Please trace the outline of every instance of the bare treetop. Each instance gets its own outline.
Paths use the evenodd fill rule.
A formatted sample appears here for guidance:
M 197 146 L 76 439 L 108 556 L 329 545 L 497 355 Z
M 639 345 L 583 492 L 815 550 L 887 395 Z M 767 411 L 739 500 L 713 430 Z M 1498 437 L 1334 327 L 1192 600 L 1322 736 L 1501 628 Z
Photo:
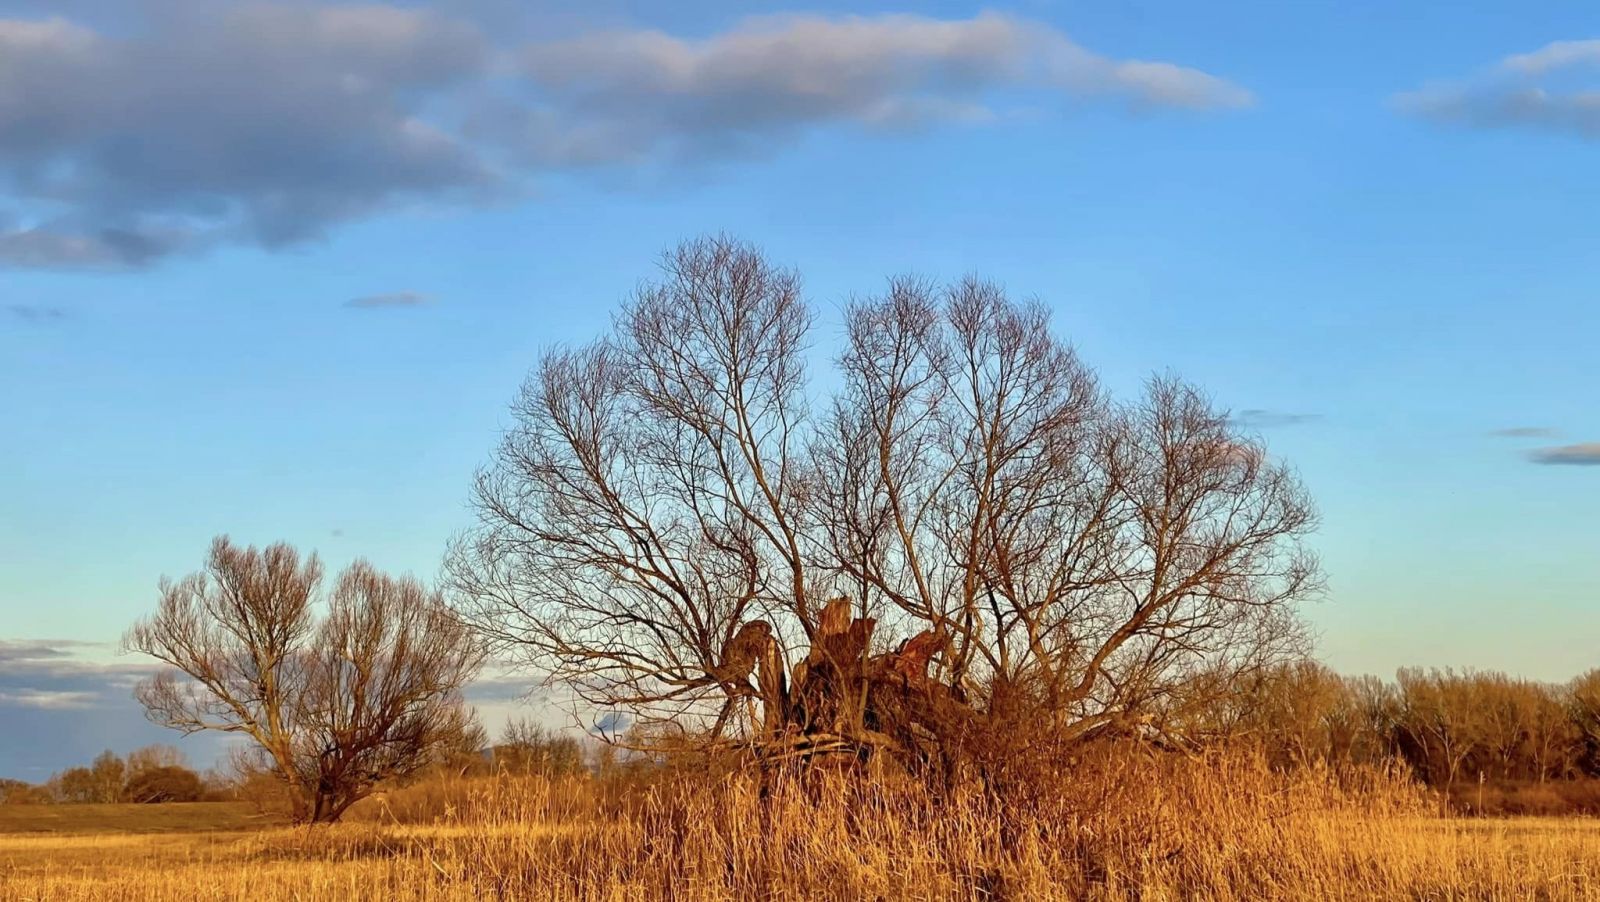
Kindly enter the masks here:
M 715 237 L 681 245 L 623 309 L 610 336 L 582 349 L 549 352 L 514 403 L 516 422 L 475 488 L 481 525 L 456 546 L 450 568 L 472 622 L 533 668 L 573 687 L 585 703 L 756 738 L 815 732 L 817 680 L 854 699 L 830 727 L 875 732 L 874 693 L 848 684 L 902 673 L 901 692 L 922 693 L 915 718 L 959 710 L 963 732 L 1022 707 L 1077 735 L 1170 706 L 1199 673 L 1258 666 L 1285 651 L 1294 635 L 1293 603 L 1317 587 L 1316 564 L 1300 543 L 1315 519 L 1300 483 L 1194 389 L 1171 377 L 1153 378 L 1136 401 L 1113 400 L 1070 346 L 1050 332 L 1047 310 L 973 277 L 943 288 L 907 277 L 848 307 L 835 396 L 823 404 L 808 397 L 804 361 L 812 320 L 797 277 L 746 244 Z

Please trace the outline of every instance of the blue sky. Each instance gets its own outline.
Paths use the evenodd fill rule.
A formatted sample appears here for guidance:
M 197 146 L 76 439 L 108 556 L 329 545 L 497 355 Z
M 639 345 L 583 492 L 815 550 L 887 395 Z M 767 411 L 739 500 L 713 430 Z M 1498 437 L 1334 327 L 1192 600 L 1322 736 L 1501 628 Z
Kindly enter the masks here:
M 1472 665 L 1556 680 L 1600 664 L 1600 564 L 1593 518 L 1600 498 L 1600 312 L 1594 211 L 1600 208 L 1600 44 L 1592 10 L 1580 3 L 1412 2 L 825 5 L 599 3 L 570 8 L 483 0 L 422 6 L 0 1 L 0 723 L 0 775 L 39 776 L 65 759 L 164 737 L 141 722 L 125 686 L 140 664 L 101 647 L 154 605 L 157 577 L 195 569 L 214 533 L 317 549 L 334 568 L 360 555 L 385 568 L 432 576 L 447 538 L 468 524 L 468 482 L 507 421 L 506 404 L 543 347 L 590 338 L 667 245 L 702 232 L 729 231 L 801 270 L 821 317 L 816 358 L 825 367 L 843 301 L 907 270 L 940 279 L 975 271 L 1050 305 L 1057 325 L 1116 389 L 1171 368 L 1251 419 L 1273 452 L 1294 463 L 1320 504 L 1328 596 L 1308 609 L 1325 660 L 1342 671 L 1391 674 L 1398 665 Z M 502 712 L 509 687 L 497 683 L 478 698 Z

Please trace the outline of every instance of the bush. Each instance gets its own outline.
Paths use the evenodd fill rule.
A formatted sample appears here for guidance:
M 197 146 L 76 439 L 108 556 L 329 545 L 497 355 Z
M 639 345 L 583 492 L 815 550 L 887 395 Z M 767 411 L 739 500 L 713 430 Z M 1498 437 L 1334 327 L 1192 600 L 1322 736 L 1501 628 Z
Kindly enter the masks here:
M 137 803 L 188 802 L 199 801 L 206 789 L 198 774 L 186 768 L 177 766 L 160 766 L 141 771 L 130 780 L 126 790 L 129 801 Z
M 50 793 L 45 788 L 33 785 L 20 780 L 8 779 L 0 779 L 0 804 L 43 804 L 52 801 Z

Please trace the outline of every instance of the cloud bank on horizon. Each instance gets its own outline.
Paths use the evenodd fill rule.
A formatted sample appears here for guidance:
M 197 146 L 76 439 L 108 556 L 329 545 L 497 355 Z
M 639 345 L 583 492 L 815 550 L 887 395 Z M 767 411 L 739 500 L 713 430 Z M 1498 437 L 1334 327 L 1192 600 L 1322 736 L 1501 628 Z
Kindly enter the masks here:
M 993 11 L 962 20 L 911 15 L 755 17 L 708 36 L 683 37 L 652 29 L 610 30 L 507 45 L 473 21 L 412 7 L 281 2 L 176 3 L 139 0 L 133 27 L 107 28 L 76 18 L 0 19 L 0 268 L 129 269 L 231 243 L 277 248 L 319 238 L 345 223 L 416 205 L 480 205 L 518 197 L 539 177 L 609 167 L 667 167 L 770 154 L 820 128 L 898 129 L 990 121 L 1043 104 L 1103 101 L 1138 109 L 1223 110 L 1250 105 L 1250 92 L 1220 77 L 1172 62 L 1114 58 L 1093 53 L 1045 24 Z
M 109 644 L 77 640 L 0 640 L 0 760 L 0 776 L 39 782 L 55 770 L 85 762 L 106 747 L 124 751 L 155 742 L 180 743 L 192 762 L 206 767 L 218 760 L 226 740 L 215 736 L 184 737 L 149 723 L 132 697 L 133 685 L 156 669 L 146 660 L 112 659 Z
M 17 707 L 47 710 L 80 709 L 120 703 L 131 697 L 134 684 L 155 669 L 148 662 L 110 662 L 95 654 L 107 651 L 103 644 L 76 640 L 0 640 L 0 707 Z

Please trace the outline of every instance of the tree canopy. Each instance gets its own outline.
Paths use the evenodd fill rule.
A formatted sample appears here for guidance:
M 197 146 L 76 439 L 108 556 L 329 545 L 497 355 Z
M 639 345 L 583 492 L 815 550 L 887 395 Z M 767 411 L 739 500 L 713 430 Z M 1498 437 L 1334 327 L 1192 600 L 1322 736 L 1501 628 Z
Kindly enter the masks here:
M 242 548 L 220 536 L 212 545 L 205 569 L 176 582 L 163 580 L 157 612 L 128 631 L 125 647 L 150 655 L 170 667 L 139 685 L 136 695 L 154 722 L 189 733 L 208 729 L 241 734 L 253 739 L 260 763 L 286 787 L 297 820 L 334 820 L 382 779 L 406 775 L 428 764 L 437 748 L 451 744 L 474 724 L 458 691 L 477 671 L 484 658 L 478 640 L 438 595 L 413 579 L 388 577 L 359 560 L 337 578 L 320 617 L 322 565 L 315 555 L 303 558 L 288 544 Z
M 882 293 L 853 300 L 845 311 L 844 345 L 825 379 L 808 375 L 815 320 L 798 275 L 726 236 L 683 243 L 622 308 L 611 332 L 589 345 L 548 351 L 513 404 L 514 423 L 475 486 L 478 526 L 455 546 L 449 569 L 469 620 L 502 648 L 592 706 L 719 736 L 765 741 L 817 731 L 903 747 L 886 733 L 980 732 L 1003 723 L 1041 723 L 1063 738 L 1134 724 L 1194 702 L 1221 675 L 1263 666 L 1298 646 L 1294 604 L 1318 588 L 1318 568 L 1302 541 L 1315 524 L 1311 502 L 1292 472 L 1186 382 L 1157 375 L 1136 398 L 1116 400 L 1068 344 L 1051 331 L 1047 309 L 973 277 L 942 287 L 918 278 L 893 278 Z

